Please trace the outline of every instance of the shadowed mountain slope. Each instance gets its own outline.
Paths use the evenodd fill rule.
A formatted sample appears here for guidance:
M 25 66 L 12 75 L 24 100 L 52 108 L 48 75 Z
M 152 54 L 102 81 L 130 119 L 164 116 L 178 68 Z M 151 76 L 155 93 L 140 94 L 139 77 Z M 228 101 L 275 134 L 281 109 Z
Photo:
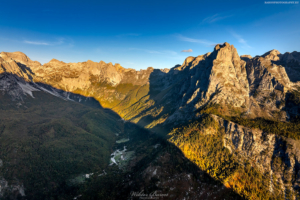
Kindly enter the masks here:
M 148 194 L 156 191 L 170 195 L 165 199 L 170 199 L 186 197 L 190 198 L 243 199 L 231 189 L 224 187 L 221 182 L 212 178 L 184 157 L 178 148 L 152 133 L 129 122 L 125 121 L 114 112 L 108 109 L 103 109 L 97 101 L 90 97 L 86 97 L 57 89 L 45 84 L 32 82 L 12 73 L 6 72 L 0 74 L 0 199 L 71 199 L 75 198 L 88 199 L 94 198 L 99 199 L 125 199 L 130 197 L 132 191 L 144 191 Z M 170 183 L 177 189 L 170 190 Z M 189 187 L 189 195 L 184 191 Z
M 275 50 L 270 51 L 261 56 L 252 57 L 247 55 L 239 56 L 233 45 L 226 43 L 216 46 L 212 52 L 195 57 L 187 57 L 182 65 L 177 65 L 169 70 L 150 69 L 137 71 L 132 69 L 124 69 L 118 64 L 90 61 L 78 63 L 66 63 L 54 59 L 43 65 L 30 59 L 21 52 L 9 53 L 1 52 L 0 57 L 0 68 L 2 75 L 0 79 L 1 90 L 9 94 L 14 105 L 22 108 L 24 96 L 34 96 L 36 90 L 43 91 L 68 101 L 89 102 L 97 107 L 98 103 L 105 108 L 109 108 L 117 113 L 124 119 L 139 125 L 167 137 L 170 143 L 179 148 L 183 154 L 187 158 L 201 169 L 236 192 L 243 197 L 251 199 L 272 199 L 294 198 L 299 194 L 300 166 L 297 152 L 300 135 L 299 115 L 300 95 L 298 75 L 300 67 L 299 57 L 300 53 L 296 52 L 282 54 Z M 145 144 L 150 150 L 149 144 Z
M 150 67 L 146 70 L 136 71 L 132 69 L 124 69 L 118 64 L 88 61 L 80 63 L 66 63 L 54 59 L 43 65 L 29 59 L 26 55 L 19 52 L 11 53 L 0 53 L 2 71 L 12 73 L 36 83 L 46 84 L 60 90 L 95 98 L 104 107 L 114 110 L 122 117 L 135 123 L 139 123 L 148 128 L 152 128 L 160 124 L 176 124 L 195 117 L 195 111 L 213 104 L 218 104 L 225 110 L 227 115 L 243 114 L 249 118 L 261 117 L 273 120 L 289 121 L 292 116 L 298 112 L 296 107 L 292 103 L 288 104 L 287 100 L 294 91 L 298 91 L 298 83 L 295 75 L 299 66 L 299 52 L 280 54 L 276 49 L 263 55 L 252 58 L 245 56 L 239 56 L 234 46 L 225 43 L 215 47 L 213 52 L 196 57 L 188 57 L 182 65 L 173 67 L 169 70 L 157 70 Z

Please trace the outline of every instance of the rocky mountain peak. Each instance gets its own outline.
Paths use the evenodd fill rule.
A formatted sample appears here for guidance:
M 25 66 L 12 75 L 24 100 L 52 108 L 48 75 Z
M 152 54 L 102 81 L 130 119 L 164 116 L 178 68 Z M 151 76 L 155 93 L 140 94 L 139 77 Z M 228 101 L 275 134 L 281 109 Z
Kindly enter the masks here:
M 252 56 L 250 55 L 241 55 L 240 58 L 242 60 L 246 61 L 246 62 L 250 60 L 251 58 L 252 60 Z
M 65 63 L 62 61 L 60 61 L 54 58 L 52 59 L 47 63 Z
M 239 63 L 240 59 L 240 58 L 235 47 L 234 46 L 229 44 L 230 43 L 225 42 L 222 46 L 221 44 L 216 45 L 212 54 L 214 55 L 214 59 L 217 60 L 221 60 L 227 62 L 231 62 L 238 61 Z M 234 64 L 235 66 L 237 65 L 235 64 Z
M 118 63 L 116 63 L 115 66 L 117 69 L 122 68 L 124 68 Z
M 20 62 L 27 63 L 28 61 L 32 61 L 23 53 L 18 51 L 19 52 L 1 52 L 0 56 L 1 54 L 1 57 L 13 58 L 12 59 Z
M 186 58 L 182 65 L 183 66 L 188 66 L 190 62 L 192 62 L 195 58 L 196 57 L 190 56 Z M 181 69 L 185 67 L 180 67 L 176 69 L 181 70 L 183 70 Z
M 222 44 L 217 44 L 214 49 L 214 51 L 216 51 L 222 48 L 226 47 L 230 47 L 230 44 L 226 42 Z
M 8 73 L 15 74 L 20 77 L 24 78 L 24 80 L 31 80 L 31 76 L 32 74 L 30 70 L 26 67 L 26 64 L 20 63 L 22 61 L 18 60 L 15 60 L 10 57 L 12 54 L 12 56 L 16 56 L 17 54 L 12 53 L 8 53 L 2 52 L 0 55 L 0 74 L 4 73 Z M 18 59 L 24 59 L 23 55 L 27 56 L 24 54 L 18 54 L 22 57 Z M 35 63 L 32 61 L 28 58 L 30 62 Z
M 41 66 L 41 63 L 37 61 L 32 61 L 27 55 L 23 53 L 18 51 L 19 52 L 2 52 L 1 51 L 0 56 L 3 60 L 2 61 L 2 68 L 5 69 L 6 72 L 17 71 L 18 71 L 22 68 L 21 72 L 22 71 L 26 71 L 27 70 L 25 66 L 32 68 L 38 67 Z M 7 64 L 4 64 L 5 63 Z
M 287 52 L 282 55 L 281 60 L 286 61 L 284 62 L 288 62 L 295 61 L 300 62 L 300 53 L 295 51 L 291 53 Z
M 226 148 L 234 155 L 238 156 L 239 162 L 250 161 L 264 173 L 270 171 L 275 174 L 272 178 L 284 177 L 279 180 L 297 188 L 300 182 L 299 161 L 300 154 L 292 144 L 299 146 L 298 141 L 286 142 L 280 137 L 262 130 L 251 128 L 224 119 L 238 120 L 242 123 L 255 123 L 262 119 L 288 121 L 292 115 L 299 116 L 300 110 L 299 105 L 294 105 L 293 101 L 300 101 L 297 96 L 290 98 L 293 94 L 288 91 L 299 89 L 291 87 L 297 83 L 290 83 L 288 76 L 293 77 L 293 81 L 299 81 L 300 65 L 295 60 L 300 60 L 300 53 L 296 52 L 281 54 L 276 50 L 272 50 L 261 56 L 253 58 L 249 55 L 239 56 L 234 46 L 227 43 L 215 45 L 213 52 L 195 57 L 187 57 L 182 65 L 177 65 L 171 69 L 158 70 L 150 67 L 144 70 L 125 69 L 119 64 L 90 61 L 75 63 L 67 63 L 54 59 L 45 65 L 33 66 L 34 62 L 21 52 L 0 54 L 0 88 L 1 94 L 9 94 L 13 100 L 18 100 L 18 104 L 25 102 L 25 96 L 30 96 L 40 101 L 45 101 L 44 97 L 38 93 L 45 92 L 68 101 L 72 101 L 84 103 L 89 99 L 96 99 L 104 107 L 111 109 L 125 119 L 155 131 L 165 127 L 178 126 L 187 121 L 206 116 L 202 113 L 216 113 L 209 116 L 217 123 L 203 132 L 209 136 L 204 138 L 215 137 L 212 141 L 219 138 L 222 146 L 212 142 L 212 148 L 218 147 L 221 152 Z M 195 133 L 201 128 L 200 123 L 189 129 L 185 132 L 183 138 L 188 138 L 190 133 L 195 138 Z M 280 163 L 289 162 L 288 170 L 281 164 L 275 167 L 274 154 L 280 159 Z M 59 110 L 59 116 L 62 115 L 60 111 L 76 113 L 72 108 Z M 222 129 L 222 139 L 216 134 L 219 128 Z M 291 182 L 289 176 L 297 177 L 297 181 Z M 102 120 L 93 114 L 91 120 Z M 179 139 L 180 143 L 175 143 L 180 147 L 183 140 Z M 189 142 L 181 146 L 192 146 Z M 201 140 L 196 140 L 197 144 L 201 144 Z M 248 121 L 250 117 L 256 120 Z M 175 132 L 172 136 L 180 135 Z M 56 108 L 55 104 L 50 108 Z M 37 116 L 41 116 L 39 111 Z
M 266 53 L 261 57 L 263 57 L 267 60 L 277 61 L 280 60 L 281 56 L 281 54 L 278 50 L 274 49 Z
M 214 50 L 210 56 L 213 61 L 213 67 L 212 65 L 209 81 L 209 86 L 207 92 L 210 97 L 214 96 L 216 102 L 221 103 L 230 104 L 235 106 L 239 106 L 247 104 L 248 98 L 248 90 L 249 92 L 246 70 L 245 68 L 246 62 L 240 59 L 240 58 L 235 47 L 226 42 L 221 45 L 219 44 L 215 46 Z M 220 92 L 219 96 L 215 94 Z
M 250 55 L 242 55 L 239 57 L 243 58 L 247 58 L 252 59 L 252 56 Z
M 24 53 L 16 52 L 11 54 L 7 53 L 0 54 L 0 63 L 5 70 L 4 72 L 10 72 L 17 74 L 25 79 L 43 83 L 68 92 L 81 92 L 80 94 L 92 96 L 101 101 L 101 104 L 110 106 L 117 102 L 125 101 L 126 96 L 129 89 L 121 92 L 113 87 L 121 86 L 118 88 L 135 87 L 133 88 L 143 87 L 147 88 L 151 83 L 151 89 L 155 88 L 155 92 L 162 91 L 167 88 L 175 87 L 167 91 L 169 96 L 179 94 L 180 104 L 174 100 L 174 104 L 182 106 L 187 110 L 200 108 L 210 102 L 231 107 L 235 107 L 244 112 L 253 113 L 253 116 L 263 116 L 265 112 L 258 106 L 264 104 L 263 99 L 254 99 L 253 95 L 258 94 L 267 98 L 276 91 L 280 96 L 291 87 L 289 76 L 293 82 L 299 82 L 298 63 L 293 61 L 286 65 L 284 60 L 299 60 L 300 53 L 296 52 L 281 54 L 276 50 L 272 50 L 261 56 L 253 58 L 249 55 L 245 55 L 239 56 L 235 47 L 226 42 L 225 43 L 216 45 L 212 52 L 194 57 L 190 56 L 185 59 L 182 65 L 177 65 L 170 70 L 155 70 L 151 67 L 144 70 L 126 69 L 119 64 L 107 63 L 103 61 L 97 62 L 89 60 L 85 62 L 73 63 L 65 63 L 56 59 L 52 59 L 49 63 L 33 67 L 31 61 Z M 25 68 L 11 57 L 21 60 L 28 61 Z M 28 73 L 32 78 L 24 77 Z M 158 96 L 157 99 L 161 99 L 164 96 Z M 117 100 L 111 99 L 112 95 Z M 275 101 L 273 106 L 276 111 Z M 284 97 L 278 96 L 278 100 Z M 166 95 L 163 91 L 161 95 Z

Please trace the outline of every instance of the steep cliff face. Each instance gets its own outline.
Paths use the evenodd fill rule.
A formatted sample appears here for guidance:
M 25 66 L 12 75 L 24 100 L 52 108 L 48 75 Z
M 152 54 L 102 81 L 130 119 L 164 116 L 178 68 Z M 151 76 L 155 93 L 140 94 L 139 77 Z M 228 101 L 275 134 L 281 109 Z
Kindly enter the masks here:
M 299 132 L 297 118 L 300 113 L 300 53 L 296 52 L 281 54 L 278 50 L 273 50 L 261 56 L 252 57 L 248 55 L 239 56 L 233 45 L 226 43 L 216 46 L 212 52 L 195 57 L 187 57 L 182 65 L 177 65 L 169 70 L 150 69 L 137 71 L 132 69 L 125 69 L 118 64 L 90 61 L 78 63 L 66 63 L 54 59 L 43 65 L 35 61 L 31 61 L 26 55 L 20 52 L 9 53 L 1 52 L 0 57 L 0 89 L 3 94 L 7 94 L 20 106 L 25 98 L 33 98 L 35 91 L 44 91 L 69 101 L 87 102 L 91 99 L 96 99 L 95 106 L 99 102 L 102 106 L 114 110 L 122 117 L 147 128 L 158 128 L 153 130 L 158 131 L 164 127 L 163 133 L 175 127 L 179 127 L 191 120 L 197 120 L 203 118 L 203 113 L 216 114 L 212 116 L 218 124 L 219 130 L 224 129 L 224 134 L 216 135 L 217 131 L 212 128 L 206 129 L 205 134 L 199 135 L 198 127 L 190 131 L 186 131 L 177 138 L 174 144 L 185 152 L 187 157 L 194 159 L 201 153 L 201 160 L 197 157 L 196 164 L 213 176 L 222 180 L 226 183 L 228 176 L 231 181 L 238 180 L 241 185 L 248 185 L 239 180 L 240 176 L 251 178 L 256 169 L 268 179 L 267 183 L 258 183 L 249 186 L 249 190 L 258 191 L 264 184 L 268 185 L 266 190 L 268 195 L 272 195 L 272 191 L 279 190 L 280 195 L 293 195 L 299 192 L 300 177 L 299 152 L 300 144 L 297 139 Z M 237 120 L 251 120 L 252 127 L 259 127 L 263 130 L 243 126 L 237 122 Z M 273 123 L 282 126 L 281 122 L 289 122 L 282 127 L 274 126 L 275 134 L 268 130 Z M 260 127 L 255 119 L 264 119 L 267 127 Z M 256 198 L 256 193 L 250 194 L 242 190 L 240 193 Z M 245 171 L 240 167 L 249 164 L 250 168 Z M 203 142 L 209 146 L 209 151 L 201 146 Z M 219 165 L 210 163 L 220 162 L 215 158 L 220 158 L 223 163 Z M 195 137 L 196 142 L 186 141 L 190 137 Z M 226 120 L 234 117 L 238 119 L 234 122 Z M 291 125 L 290 130 L 285 130 L 286 125 Z M 294 139 L 284 137 L 292 134 Z M 214 150 L 214 145 L 218 146 L 219 150 Z M 205 138 L 209 133 L 212 138 Z M 228 164 L 232 160 L 234 165 Z M 231 169 L 226 171 L 224 167 Z M 233 174 L 231 170 L 237 170 Z M 230 185 L 228 187 L 239 187 Z
M 256 57 L 251 59 L 247 61 L 247 72 L 249 84 L 251 101 L 247 115 L 254 117 L 276 118 L 275 114 L 280 113 L 278 118 L 282 120 L 288 120 L 288 115 L 285 110 L 283 110 L 286 93 L 293 89 L 295 84 L 291 82 L 286 72 L 286 68 L 281 65 L 277 65 L 274 63 L 280 60 L 281 55 L 277 50 L 273 50 L 260 57 Z
M 241 107 L 242 105 L 247 106 L 249 99 L 249 89 L 247 80 L 247 76 L 245 67 L 246 63 L 242 60 L 240 58 L 236 50 L 233 45 L 229 45 L 227 42 L 222 45 L 217 45 L 213 54 L 217 54 L 213 62 L 212 70 L 209 79 L 208 96 L 210 96 L 206 98 L 211 98 L 212 94 L 216 93 L 218 88 L 220 91 L 216 97 L 216 102 L 222 104 L 229 104 L 235 107 Z
M 208 53 L 197 57 L 188 57 L 181 66 L 176 66 L 167 73 L 159 72 L 153 72 L 150 77 L 150 96 L 155 102 L 148 110 L 157 110 L 163 107 L 159 115 L 153 118 L 150 112 L 146 113 L 142 110 L 139 115 L 131 115 L 131 119 L 136 122 L 142 119 L 147 115 L 153 120 L 150 121 L 162 119 L 164 124 L 173 123 L 178 124 L 185 120 L 192 119 L 194 111 L 218 104 L 222 107 L 221 114 L 230 116 L 235 115 L 242 115 L 249 118 L 261 117 L 273 120 L 290 121 L 290 115 L 297 115 L 298 107 L 294 104 L 289 103 L 290 94 L 294 91 L 298 91 L 298 82 L 294 82 L 290 81 L 288 71 L 294 70 L 300 66 L 297 60 L 297 53 L 293 51 L 293 57 L 287 58 L 289 53 L 282 55 L 276 50 L 271 51 L 261 56 L 252 58 L 246 55 L 239 57 L 234 46 L 225 43 L 222 45 L 217 45 L 212 53 Z
M 43 65 L 35 61 L 31 61 L 26 55 L 20 52 L 8 53 L 2 52 L 0 55 L 2 72 L 8 72 L 38 84 L 46 84 L 63 91 L 82 95 L 88 97 L 92 97 L 99 101 L 102 106 L 112 109 L 126 119 L 150 128 L 154 127 L 160 124 L 178 124 L 195 116 L 195 111 L 219 104 L 222 108 L 222 115 L 242 115 L 249 118 L 261 117 L 274 120 L 289 121 L 291 116 L 297 115 L 299 107 L 288 101 L 291 93 L 298 90 L 297 74 L 300 68 L 299 52 L 280 54 L 277 50 L 273 50 L 261 56 L 252 57 L 245 55 L 240 57 L 233 45 L 226 43 L 222 45 L 217 45 L 212 52 L 196 57 L 188 57 L 183 63 L 168 70 L 159 70 L 151 68 L 138 71 L 131 69 L 126 69 L 117 64 L 90 61 L 78 63 L 66 63 L 54 59 Z
M 194 58 L 189 56 L 181 66 L 174 68 L 175 73 L 180 74 L 180 78 L 184 78 L 186 76 L 185 71 L 188 71 L 189 78 L 190 80 L 185 82 L 185 84 L 181 86 L 181 91 L 180 95 L 183 95 L 182 105 L 192 104 L 196 108 L 198 108 L 209 101 L 220 103 L 231 104 L 234 106 L 240 106 L 247 103 L 248 99 L 248 91 L 247 76 L 245 67 L 246 63 L 240 59 L 234 46 L 224 42 L 224 45 L 217 45 L 212 53 L 210 53 Z
M 249 103 L 249 90 L 245 65 L 246 67 L 246 62 L 240 59 L 234 46 L 227 43 L 222 44 L 224 45 L 217 45 L 212 53 L 208 53 L 197 57 L 188 57 L 181 66 L 176 66 L 167 73 L 158 72 L 154 73 L 150 76 L 150 91 L 155 102 L 155 104 L 149 108 L 156 109 L 163 106 L 164 108 L 156 119 L 163 116 L 166 118 L 164 123 L 168 124 L 173 123 L 177 123 L 193 118 L 193 112 L 208 104 L 218 104 L 229 105 L 235 107 L 245 107 L 241 109 L 244 110 Z
M 223 182 L 226 187 L 232 188 L 239 194 L 247 199 L 290 199 L 299 198 L 299 190 L 300 170 L 299 161 L 300 155 L 298 150 L 300 145 L 299 140 L 284 137 L 279 135 L 253 128 L 246 127 L 224 119 L 215 115 L 204 115 L 202 117 L 183 126 L 178 127 L 169 133 L 169 141 L 178 147 L 188 159 L 192 161 L 201 169 L 207 172 L 214 178 Z
M 0 74 L 5 73 L 15 74 L 16 75 L 22 78 L 27 81 L 31 81 L 32 79 L 32 75 L 33 75 L 29 67 L 28 66 L 30 65 L 26 65 L 19 63 L 18 65 L 18 61 L 14 60 L 12 57 L 8 57 L 15 54 L 13 53 L 3 53 L 3 51 L 0 55 Z M 20 52 L 17 52 L 17 54 L 21 54 L 22 55 Z M 24 55 L 25 57 L 25 54 Z M 27 56 L 26 57 L 27 59 Z
M 230 121 L 225 120 L 219 117 L 212 115 L 213 118 L 218 122 L 220 126 L 225 128 L 225 135 L 223 139 L 223 143 L 226 148 L 239 159 L 242 163 L 249 162 L 252 167 L 257 167 L 262 174 L 267 174 L 271 177 L 270 188 L 272 192 L 274 185 L 279 184 L 281 188 L 283 188 L 282 192 L 288 191 L 292 191 L 293 195 L 299 193 L 300 169 L 300 165 L 299 161 L 300 157 L 300 153 L 298 150 L 300 146 L 300 141 L 265 132 L 261 130 L 248 128 Z

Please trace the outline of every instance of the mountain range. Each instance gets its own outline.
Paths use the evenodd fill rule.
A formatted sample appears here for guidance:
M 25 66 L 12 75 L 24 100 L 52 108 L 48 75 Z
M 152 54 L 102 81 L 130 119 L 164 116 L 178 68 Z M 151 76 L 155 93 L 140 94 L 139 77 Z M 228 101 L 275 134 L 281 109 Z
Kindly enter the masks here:
M 155 69 L 151 67 L 145 70 L 124 69 L 120 64 L 90 61 L 75 63 L 66 63 L 54 59 L 43 65 L 30 59 L 23 52 L 1 52 L 0 57 L 0 181 L 0 196 L 9 199 L 71 199 L 97 199 L 105 197 L 112 199 L 122 199 L 133 198 L 132 191 L 148 193 L 159 191 L 163 194 L 169 194 L 162 199 L 290 199 L 299 198 L 300 184 L 300 125 L 299 121 L 300 107 L 300 52 L 282 53 L 276 50 L 272 50 L 260 56 L 239 55 L 235 47 L 225 42 L 215 46 L 212 52 L 195 57 L 187 57 L 181 65 L 177 65 L 169 69 Z

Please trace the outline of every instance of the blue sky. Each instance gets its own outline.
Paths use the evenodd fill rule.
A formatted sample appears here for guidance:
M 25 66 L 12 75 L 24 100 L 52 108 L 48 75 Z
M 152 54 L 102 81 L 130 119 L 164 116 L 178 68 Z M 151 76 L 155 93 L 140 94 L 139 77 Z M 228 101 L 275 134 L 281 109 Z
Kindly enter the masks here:
M 177 64 L 182 64 L 186 56 L 198 56 L 212 51 L 215 44 L 226 42 L 234 45 L 237 49 L 239 54 L 260 55 L 272 49 L 278 49 L 281 53 L 296 51 L 300 51 L 300 4 L 267 4 L 263 1 L 247 0 L 206 1 L 172 0 L 157 1 L 139 0 L 81 1 L 51 0 L 45 1 L 27 0 L 12 0 L 1 2 L 0 23 L 0 51 L 10 52 L 15 51 L 22 51 L 32 59 L 44 63 L 48 62 L 53 58 L 67 62 L 80 62 L 91 60 L 98 62 L 102 60 L 106 62 L 118 63 L 127 68 L 144 69 L 150 66 L 157 68 L 170 68 Z

